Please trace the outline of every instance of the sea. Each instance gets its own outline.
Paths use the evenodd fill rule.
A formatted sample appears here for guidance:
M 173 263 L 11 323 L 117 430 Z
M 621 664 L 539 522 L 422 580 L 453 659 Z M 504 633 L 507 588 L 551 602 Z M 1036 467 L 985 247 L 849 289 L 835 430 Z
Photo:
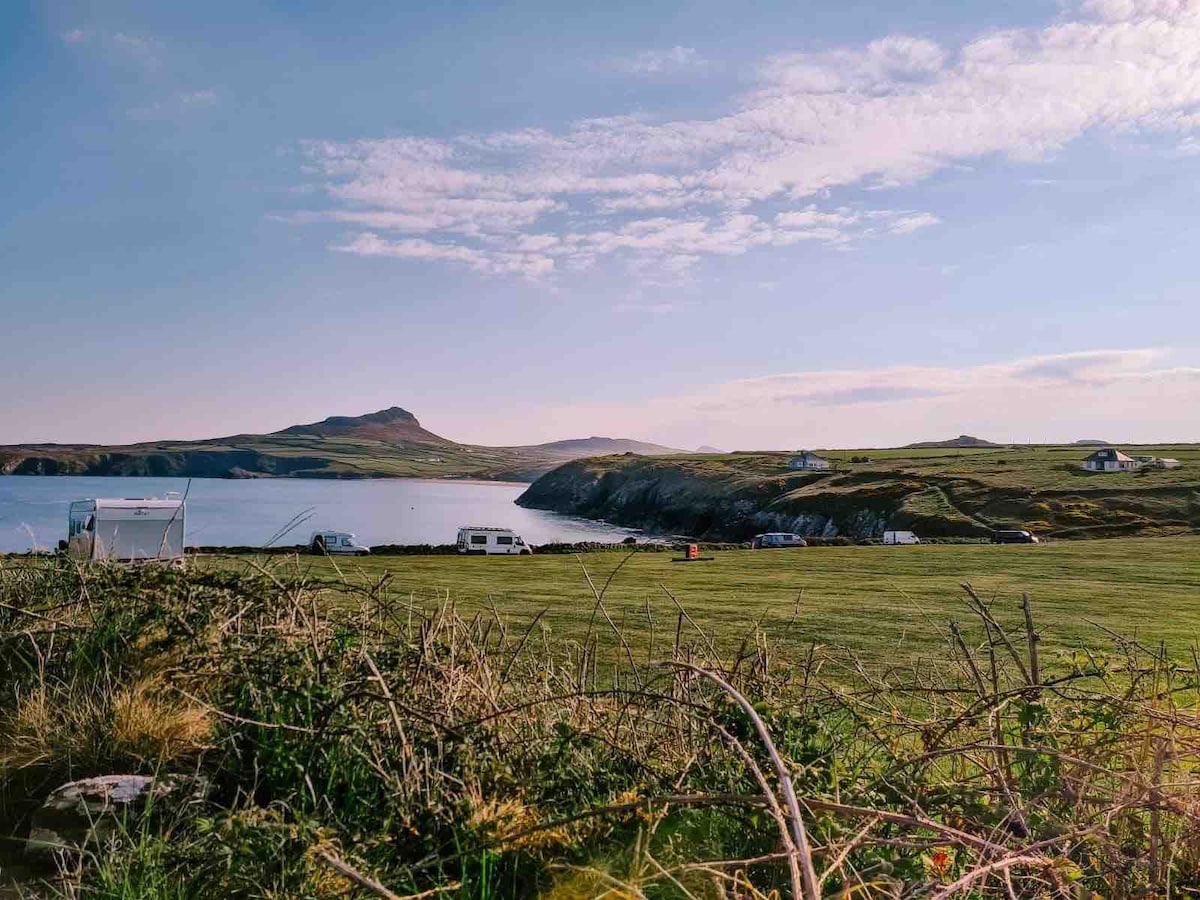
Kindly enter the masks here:
M 454 544 L 459 526 L 469 525 L 511 528 L 534 546 L 548 542 L 619 541 L 635 532 L 610 525 L 517 506 L 514 502 L 528 485 L 512 483 L 406 479 L 339 480 L 311 479 L 247 479 L 243 480 L 72 476 L 0 476 L 0 553 L 54 548 L 66 534 L 69 502 L 76 499 L 165 497 L 170 491 L 186 496 L 186 543 L 190 546 L 282 546 L 307 543 L 312 531 L 329 529 L 354 533 L 363 544 Z

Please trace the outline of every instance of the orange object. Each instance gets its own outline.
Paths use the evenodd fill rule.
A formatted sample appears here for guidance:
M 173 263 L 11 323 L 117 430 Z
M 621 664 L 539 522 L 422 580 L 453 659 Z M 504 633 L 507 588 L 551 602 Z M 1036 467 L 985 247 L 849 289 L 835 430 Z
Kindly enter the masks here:
M 687 545 L 685 557 L 689 560 L 695 560 L 699 559 L 699 549 L 698 544 L 692 544 Z

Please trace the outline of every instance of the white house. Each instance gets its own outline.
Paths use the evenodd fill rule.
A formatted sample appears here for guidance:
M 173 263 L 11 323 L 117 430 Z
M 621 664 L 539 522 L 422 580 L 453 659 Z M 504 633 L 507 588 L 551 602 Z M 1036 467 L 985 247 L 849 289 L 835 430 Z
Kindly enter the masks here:
M 1091 454 L 1084 461 L 1084 468 L 1089 471 L 1102 472 L 1134 471 L 1142 466 L 1138 461 L 1114 448 L 1106 447 Z
M 826 470 L 830 468 L 831 464 L 829 460 L 808 451 L 804 450 L 789 460 L 788 467 L 793 470 Z

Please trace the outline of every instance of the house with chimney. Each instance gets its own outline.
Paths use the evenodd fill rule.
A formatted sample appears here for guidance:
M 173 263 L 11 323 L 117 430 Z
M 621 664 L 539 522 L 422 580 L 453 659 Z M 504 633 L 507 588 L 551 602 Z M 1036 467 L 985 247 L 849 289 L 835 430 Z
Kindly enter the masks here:
M 1093 472 L 1114 472 L 1135 471 L 1141 467 L 1141 463 L 1117 449 L 1112 447 L 1105 447 L 1090 454 L 1084 461 L 1084 469 Z

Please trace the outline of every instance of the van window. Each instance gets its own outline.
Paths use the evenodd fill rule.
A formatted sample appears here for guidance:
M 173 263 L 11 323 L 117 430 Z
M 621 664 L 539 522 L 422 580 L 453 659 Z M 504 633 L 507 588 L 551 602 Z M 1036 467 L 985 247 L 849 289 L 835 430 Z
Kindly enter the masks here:
M 497 544 L 502 545 L 513 545 L 513 536 L 497 536 Z
M 472 535 L 470 539 L 472 545 L 481 545 L 487 543 L 487 535 Z

